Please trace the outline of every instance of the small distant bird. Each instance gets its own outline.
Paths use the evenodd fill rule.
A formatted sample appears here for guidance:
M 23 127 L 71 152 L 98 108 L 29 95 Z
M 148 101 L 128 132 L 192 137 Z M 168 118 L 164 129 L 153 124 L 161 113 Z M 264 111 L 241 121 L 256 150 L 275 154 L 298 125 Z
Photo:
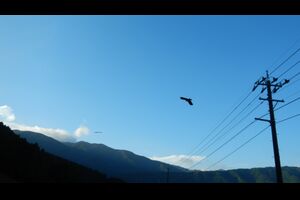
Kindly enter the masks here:
M 186 101 L 190 104 L 188 105 L 193 105 L 192 100 L 191 98 L 181 97 L 179 98 Z
M 93 133 L 102 133 L 104 132 L 96 131 Z

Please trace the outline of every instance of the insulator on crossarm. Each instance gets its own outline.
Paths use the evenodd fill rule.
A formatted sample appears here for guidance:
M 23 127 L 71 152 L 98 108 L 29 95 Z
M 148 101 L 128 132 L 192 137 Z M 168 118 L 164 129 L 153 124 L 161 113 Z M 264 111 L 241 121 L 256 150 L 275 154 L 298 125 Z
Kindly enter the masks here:
M 272 83 L 276 82 L 278 79 L 278 78 L 273 77 Z
M 261 93 L 263 93 L 265 91 L 266 87 L 264 87 L 263 89 L 262 87 Z

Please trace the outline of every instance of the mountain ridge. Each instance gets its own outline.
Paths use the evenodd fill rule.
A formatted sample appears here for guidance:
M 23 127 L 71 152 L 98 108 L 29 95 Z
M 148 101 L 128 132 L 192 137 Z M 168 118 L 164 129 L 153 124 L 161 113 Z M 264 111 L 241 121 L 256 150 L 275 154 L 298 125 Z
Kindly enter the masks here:
M 44 151 L 37 143 L 30 143 L 25 139 L 16 134 L 7 126 L 0 122 L 0 158 L 1 162 L 0 169 L 0 182 L 123 182 L 118 179 L 113 178 L 109 178 L 104 174 L 102 173 L 82 165 L 67 160 Z
M 146 172 L 151 173 L 166 172 L 168 165 L 173 171 L 182 172 L 187 171 L 187 169 L 178 166 L 172 165 L 167 164 L 159 161 L 155 161 L 143 156 L 137 155 L 130 151 L 124 150 L 114 149 L 103 144 L 91 143 L 93 144 L 83 141 L 74 143 L 66 142 L 60 142 L 52 138 L 36 132 L 14 130 L 15 133 L 26 139 L 31 143 L 38 143 L 46 151 L 55 155 L 62 157 L 66 159 L 91 168 L 105 173 L 110 176 L 116 176 L 125 177 L 129 176 L 128 174 L 139 172 L 139 173 Z
M 117 177 L 128 182 L 139 183 L 143 182 L 156 183 L 231 183 L 271 183 L 276 182 L 275 171 L 274 167 L 268 167 L 260 168 L 256 167 L 249 169 L 242 168 L 229 170 L 206 171 L 194 170 L 190 170 L 161 162 L 152 160 L 143 156 L 136 155 L 131 151 L 114 149 L 103 144 L 91 143 L 83 141 L 75 143 L 67 142 L 63 143 L 42 134 L 33 132 L 24 132 L 15 130 L 21 137 L 25 137 L 32 143 L 38 142 L 37 143 L 46 148 L 45 150 L 51 151 L 64 158 L 70 159 L 78 163 L 96 170 L 105 172 L 107 175 Z M 285 182 L 300 182 L 300 167 L 290 167 L 286 166 L 282 168 Z M 168 165 L 169 167 L 169 175 L 167 175 Z M 52 141 L 52 144 L 47 143 Z M 154 171 L 152 167 L 156 168 Z

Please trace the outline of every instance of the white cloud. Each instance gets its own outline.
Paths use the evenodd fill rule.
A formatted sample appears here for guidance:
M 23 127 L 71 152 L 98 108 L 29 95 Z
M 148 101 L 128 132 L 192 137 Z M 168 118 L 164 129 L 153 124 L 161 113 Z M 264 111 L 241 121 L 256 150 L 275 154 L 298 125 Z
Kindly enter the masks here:
M 88 127 L 81 125 L 79 126 L 81 127 L 79 127 L 75 130 L 74 135 L 78 138 L 84 135 L 86 135 L 90 132 L 89 131 Z
M 180 155 L 172 155 L 168 156 L 161 156 L 163 157 L 156 156 L 150 157 L 150 159 L 159 161 L 183 167 L 188 168 L 190 167 L 201 160 L 205 158 L 205 157 L 200 156 L 196 156 Z
M 0 106 L 0 119 L 3 119 L 5 121 L 11 122 L 15 120 L 16 118 L 14 114 L 12 109 L 8 106 L 6 105 L 2 105 L 4 106 Z
M 46 128 L 37 126 L 31 126 L 15 123 L 7 122 L 7 125 L 10 126 L 11 129 L 24 131 L 28 131 L 40 133 L 53 138 L 60 141 L 65 142 L 75 142 L 76 140 L 68 131 L 61 129 Z
M 0 120 L 3 120 L 11 129 L 15 130 L 28 131 L 40 133 L 53 138 L 60 141 L 65 142 L 76 142 L 77 138 L 78 138 L 89 133 L 89 131 L 88 127 L 81 125 L 77 128 L 73 134 L 65 130 L 57 128 L 48 128 L 42 127 L 35 125 L 33 126 L 21 124 L 14 122 L 16 118 L 13 112 L 12 108 L 6 105 L 2 105 L 4 106 L 0 106 Z

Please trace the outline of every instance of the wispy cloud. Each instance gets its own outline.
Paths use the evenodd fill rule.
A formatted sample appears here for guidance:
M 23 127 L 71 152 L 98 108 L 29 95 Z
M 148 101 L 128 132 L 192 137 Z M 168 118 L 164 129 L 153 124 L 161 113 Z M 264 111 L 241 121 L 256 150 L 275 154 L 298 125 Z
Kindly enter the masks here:
M 89 131 L 88 127 L 81 125 L 73 132 L 75 133 L 71 133 L 63 129 L 57 128 L 48 128 L 42 127 L 35 125 L 27 125 L 14 122 L 16 118 L 12 108 L 6 105 L 2 105 L 4 106 L 0 106 L 0 119 L 4 121 L 4 123 L 8 125 L 11 129 L 24 131 L 28 131 L 40 133 L 58 140 L 64 142 L 76 142 L 77 139 L 84 135 L 88 135 Z
M 150 159 L 159 161 L 183 167 L 188 168 L 190 167 L 201 160 L 205 158 L 201 156 L 197 156 L 179 155 L 171 155 L 169 156 L 156 156 L 150 157 Z
M 83 125 L 79 125 L 81 126 L 79 127 L 75 130 L 74 135 L 78 138 L 84 135 L 90 134 L 89 133 L 89 128 Z
M 12 109 L 8 106 L 6 105 L 2 105 L 4 106 L 0 106 L 0 119 L 3 119 L 1 120 L 11 122 L 15 120 L 16 118 L 14 114 Z
M 41 127 L 36 125 L 32 126 L 21 124 L 16 123 L 12 122 L 7 122 L 7 125 L 10 126 L 11 129 L 25 131 L 29 131 L 34 132 L 41 133 L 45 135 L 53 138 L 63 142 L 75 142 L 76 140 L 76 138 L 71 134 L 67 131 L 62 129 L 54 128 L 49 128 Z

